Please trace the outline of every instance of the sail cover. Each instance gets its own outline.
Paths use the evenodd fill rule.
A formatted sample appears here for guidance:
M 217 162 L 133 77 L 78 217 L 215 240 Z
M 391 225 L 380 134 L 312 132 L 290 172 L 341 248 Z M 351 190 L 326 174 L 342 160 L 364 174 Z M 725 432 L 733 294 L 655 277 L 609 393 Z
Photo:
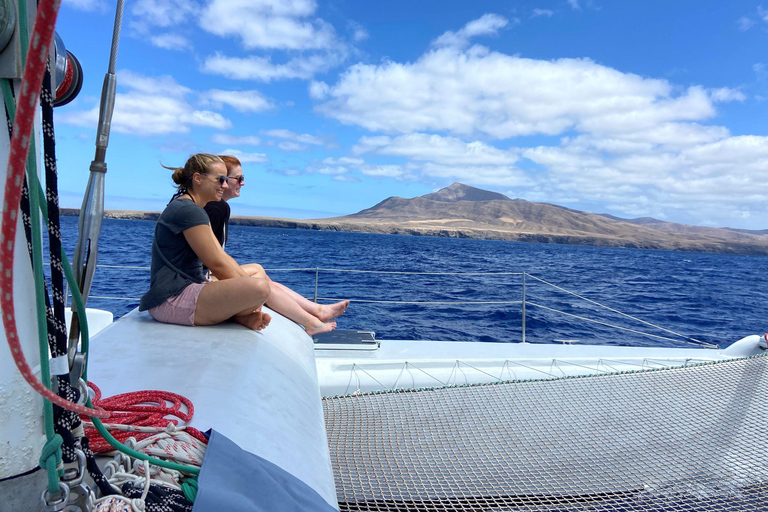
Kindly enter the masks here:
M 545 380 L 381 392 L 324 398 L 324 408 L 340 510 L 370 511 L 461 511 L 490 510 L 561 511 L 764 510 L 768 501 L 768 444 L 765 439 L 768 422 L 768 358 L 762 356 L 664 369 Z

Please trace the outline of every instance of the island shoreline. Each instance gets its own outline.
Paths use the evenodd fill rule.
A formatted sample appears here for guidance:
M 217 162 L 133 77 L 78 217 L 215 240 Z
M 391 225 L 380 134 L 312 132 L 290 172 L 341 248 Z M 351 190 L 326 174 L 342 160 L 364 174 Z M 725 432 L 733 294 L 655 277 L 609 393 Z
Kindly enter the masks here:
M 233 225 L 288 229 L 299 229 L 359 233 L 475 239 L 517 242 L 549 243 L 558 244 L 641 249 L 758 256 L 768 256 L 768 246 L 730 241 L 707 242 L 682 239 L 673 245 L 667 242 L 650 243 L 608 236 L 543 233 L 490 229 L 479 226 L 475 228 L 448 228 L 436 226 L 413 227 L 400 224 L 382 222 L 374 223 L 361 221 L 355 222 L 318 219 L 305 220 L 250 216 L 232 216 L 229 223 Z M 151 212 L 127 210 L 105 210 L 104 218 L 111 219 L 156 221 L 161 212 Z M 79 216 L 80 208 L 60 208 L 60 216 Z

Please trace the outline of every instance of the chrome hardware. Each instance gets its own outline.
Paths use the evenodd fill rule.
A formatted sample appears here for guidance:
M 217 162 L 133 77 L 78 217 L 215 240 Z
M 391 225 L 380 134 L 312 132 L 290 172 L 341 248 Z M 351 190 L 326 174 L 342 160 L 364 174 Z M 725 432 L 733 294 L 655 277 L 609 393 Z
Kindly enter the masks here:
M 54 499 L 46 488 L 41 495 L 41 499 L 45 512 L 63 512 L 68 503 L 70 492 L 68 485 L 62 482 L 59 482 L 59 486 L 60 490 L 58 494 L 60 495 L 58 499 Z

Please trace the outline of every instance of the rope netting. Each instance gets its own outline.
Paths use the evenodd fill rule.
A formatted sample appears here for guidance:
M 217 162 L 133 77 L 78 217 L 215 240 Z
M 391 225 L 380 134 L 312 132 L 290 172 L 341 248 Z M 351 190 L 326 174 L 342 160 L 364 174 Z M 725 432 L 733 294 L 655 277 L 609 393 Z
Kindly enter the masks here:
M 505 510 L 546 511 L 699 511 L 764 510 L 768 499 L 768 449 L 764 440 L 768 416 L 767 355 L 749 358 L 666 369 L 559 379 L 372 393 L 324 398 L 324 410 L 340 509 L 366 511 L 470 511 Z

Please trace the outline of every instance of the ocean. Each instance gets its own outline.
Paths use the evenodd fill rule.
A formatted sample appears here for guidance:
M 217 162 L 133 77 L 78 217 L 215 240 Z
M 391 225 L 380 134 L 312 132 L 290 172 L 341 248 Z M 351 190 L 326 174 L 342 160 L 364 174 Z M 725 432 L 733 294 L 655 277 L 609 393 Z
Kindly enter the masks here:
M 353 299 L 348 311 L 338 319 L 339 329 L 374 330 L 378 339 L 508 342 L 521 342 L 523 275 L 462 275 L 466 273 L 526 273 L 526 341 L 534 343 L 559 343 L 563 340 L 608 345 L 685 347 L 694 342 L 616 313 L 620 312 L 699 341 L 726 346 L 744 336 L 768 331 L 768 258 L 762 257 L 548 244 L 231 226 L 227 250 L 239 263 L 258 262 L 266 268 L 271 278 L 310 298 L 315 295 L 315 268 L 329 269 L 318 271 L 318 298 Z M 108 310 L 118 318 L 136 307 L 149 282 L 149 270 L 124 267 L 149 267 L 154 221 L 104 219 L 102 229 L 97 270 L 88 306 Z M 77 217 L 62 217 L 62 239 L 71 259 L 77 239 Z M 430 275 L 347 272 L 351 270 L 446 273 L 453 275 Z M 538 278 L 584 297 L 592 303 L 542 282 Z M 615 310 L 602 309 L 595 302 Z

